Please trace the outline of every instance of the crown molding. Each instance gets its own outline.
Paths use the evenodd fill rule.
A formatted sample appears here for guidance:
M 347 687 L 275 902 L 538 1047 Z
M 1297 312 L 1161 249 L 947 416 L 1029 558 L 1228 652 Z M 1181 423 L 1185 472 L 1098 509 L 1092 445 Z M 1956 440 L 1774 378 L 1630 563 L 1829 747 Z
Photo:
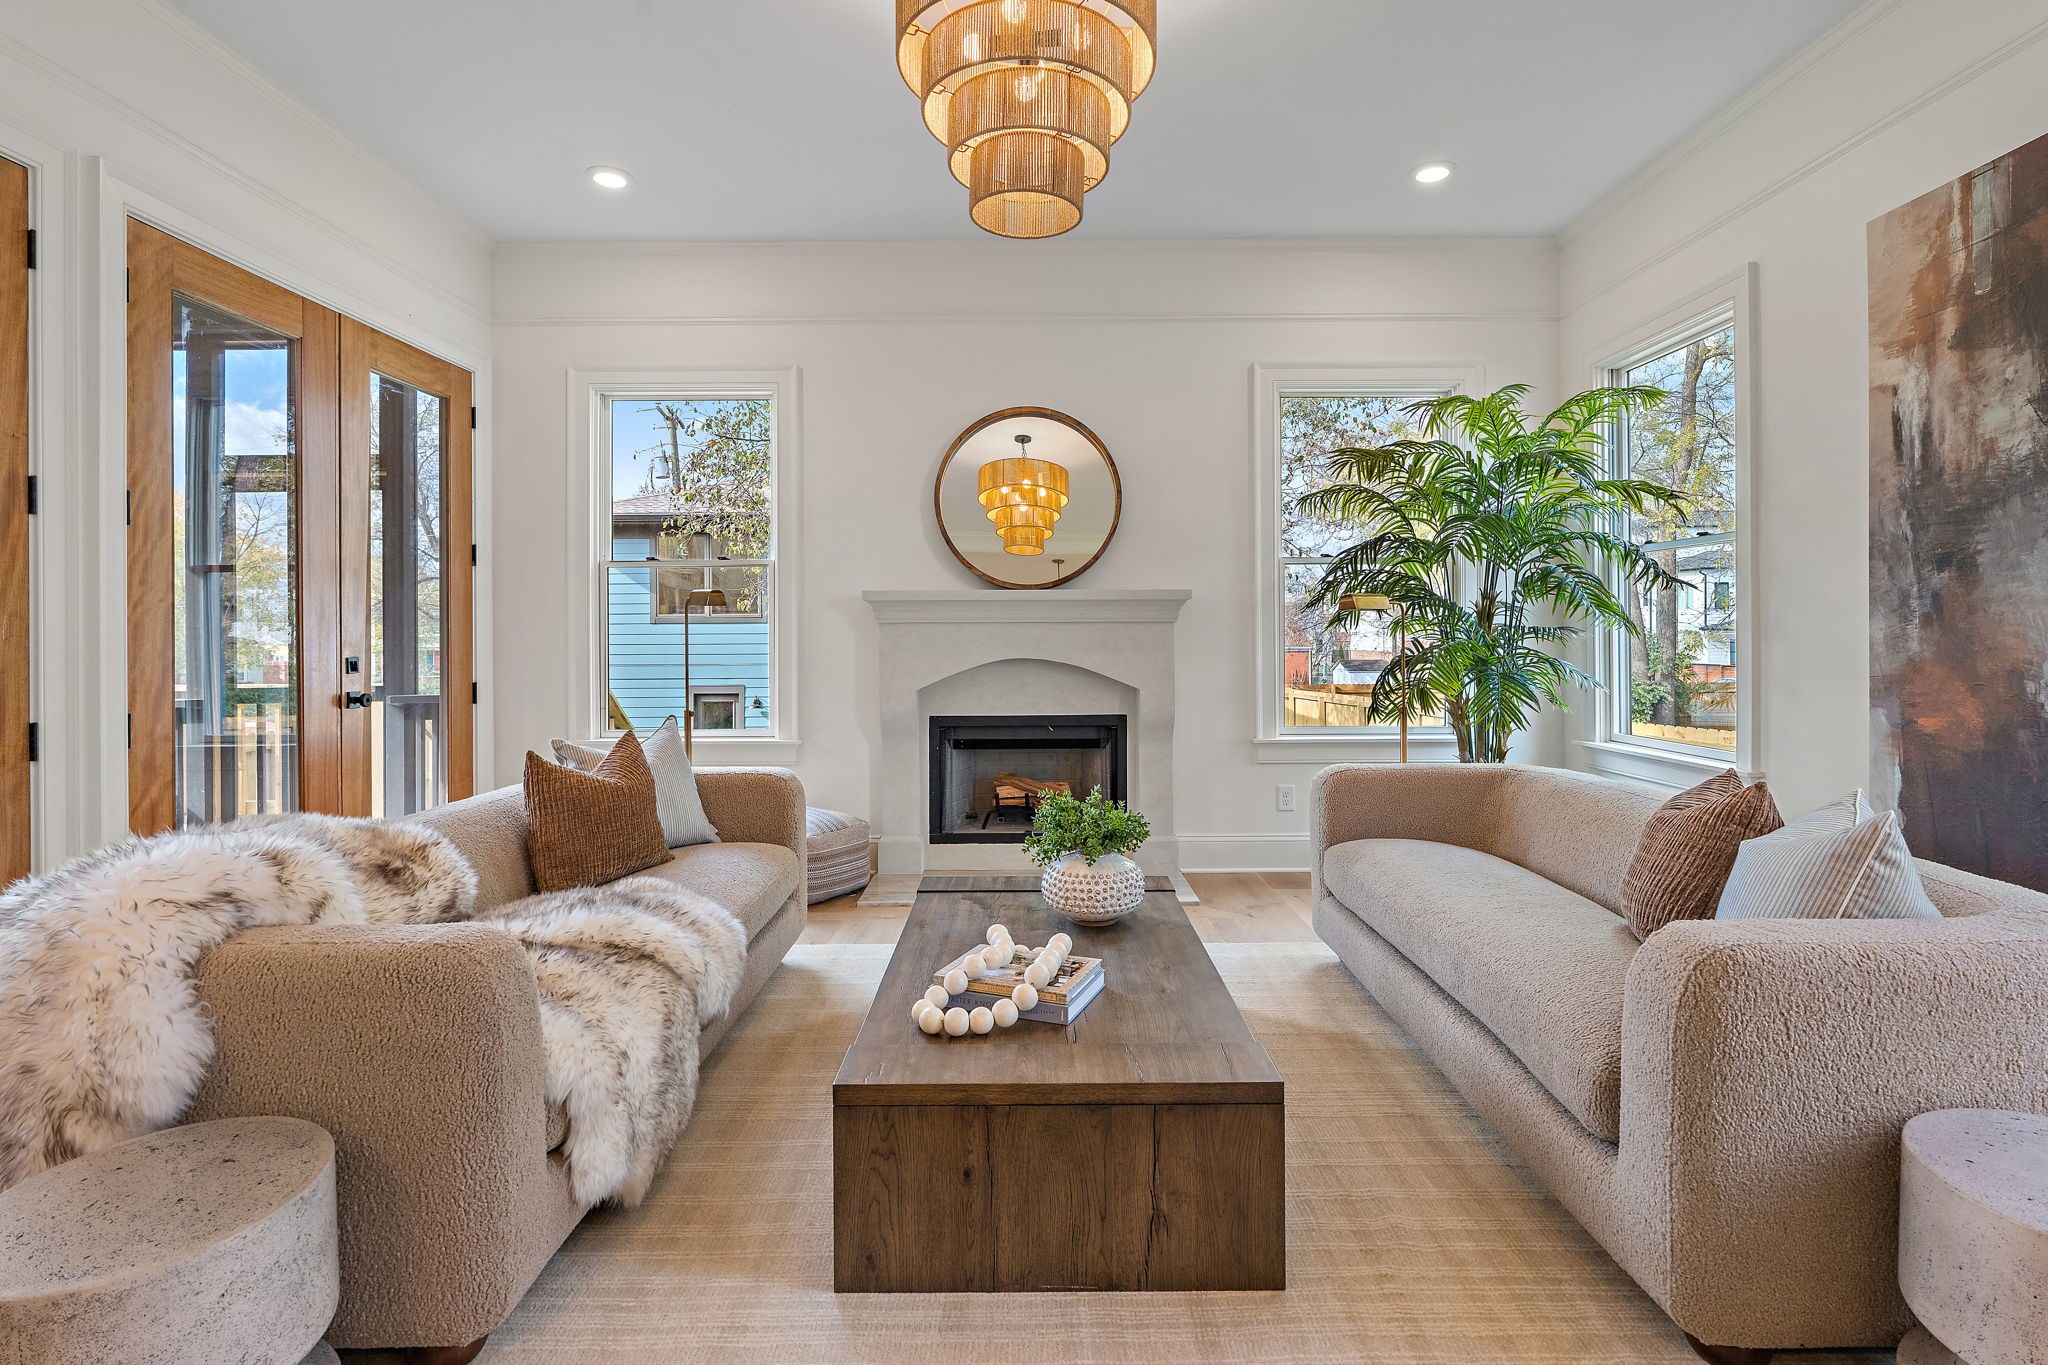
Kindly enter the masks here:
M 1650 271 L 1824 169 L 1977 78 L 2048 37 L 2048 19 L 2042 19 L 1930 86 L 1902 101 L 1797 166 L 1708 219 L 1690 231 L 1562 307 L 1561 315 L 1567 318 Z M 1686 159 L 1729 131 L 1736 119 L 1718 125 L 1687 152 Z M 1880 17 L 1899 7 L 1906 0 L 1876 0 L 1870 8 Z M 1591 229 L 1599 219 L 1589 214 L 1570 230 L 1575 233 Z M 1620 208 L 1625 199 L 1598 213 L 1601 218 Z M 1629 199 L 1651 187 L 1647 181 L 1628 194 Z M 1747 105 L 1742 115 L 1752 112 L 1756 105 Z M 1802 73 L 1816 63 L 1810 62 L 1799 68 Z M 1676 162 L 1656 177 L 1675 169 Z
M 0 33 L 0 55 L 61 87 L 274 208 L 474 322 L 488 326 L 492 319 L 489 309 L 450 290 L 432 278 L 351 233 L 118 97 L 112 92 L 5 33 Z M 368 164 L 383 178 L 404 188 L 409 197 L 432 196 L 261 76 L 253 83 L 257 93 L 287 109 Z M 168 31 L 181 37 L 210 61 L 224 60 L 214 39 L 191 30 L 189 19 L 162 10 L 161 0 L 127 0 L 140 14 L 163 24 Z M 168 185 L 121 160 L 119 176 L 171 204 L 186 203 L 177 185 Z M 248 81 L 253 68 L 228 53 L 226 77 Z M 480 229 L 457 217 L 470 244 L 487 249 L 490 242 Z M 437 216 L 445 218 L 454 211 L 437 204 Z
M 1394 255 L 1415 254 L 1554 253 L 1555 239 L 1535 236 L 1463 237 L 1259 238 L 1101 238 L 1036 242 L 1027 247 L 1036 257 L 1132 254 L 1223 254 Z M 499 256 L 659 256 L 778 255 L 802 253 L 862 255 L 913 254 L 922 259 L 936 255 L 985 257 L 1022 255 L 1015 243 L 969 239 L 820 240 L 552 239 L 499 241 L 495 247 Z
M 1285 311 L 1034 313 L 983 310 L 953 313 L 679 316 L 498 315 L 492 320 L 496 327 L 733 327 L 924 325 L 1016 325 L 1185 324 L 1241 322 L 1416 323 L 1498 322 L 1544 324 L 1559 322 L 1562 314 L 1555 310 L 1500 311 L 1372 312 Z
M 493 240 L 486 231 L 313 108 L 182 11 L 163 0 L 127 0 L 171 36 L 205 60 L 229 72 L 244 85 L 269 100 L 276 109 L 291 116 L 301 127 L 343 152 L 399 190 L 477 248 L 490 249 Z
M 1905 4 L 1908 0 L 1870 0 L 1676 143 L 1595 202 L 1571 222 L 1554 239 L 1560 247 L 1567 246 L 1656 185 L 1671 177 L 1700 153 L 1858 35 Z

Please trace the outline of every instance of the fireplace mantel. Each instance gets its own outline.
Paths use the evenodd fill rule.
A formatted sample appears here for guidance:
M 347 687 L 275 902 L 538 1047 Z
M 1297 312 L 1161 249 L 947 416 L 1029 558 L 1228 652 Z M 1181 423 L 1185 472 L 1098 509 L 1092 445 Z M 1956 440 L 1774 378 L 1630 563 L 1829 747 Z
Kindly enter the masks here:
M 1029 591 L 961 589 L 863 592 L 879 628 L 877 697 L 882 745 L 876 757 L 874 817 L 880 872 L 901 875 L 942 868 L 1030 868 L 1017 845 L 932 843 L 929 834 L 928 723 L 935 714 L 1116 714 L 1128 717 L 1131 803 L 1151 820 L 1154 834 L 1137 856 L 1149 872 L 1178 876 L 1173 786 L 1176 620 L 1193 593 L 1186 589 L 1086 590 L 1064 588 Z
M 985 590 L 869 591 L 862 594 L 878 622 L 885 624 L 934 623 L 1005 623 L 1048 622 L 1064 624 L 1173 623 L 1193 593 L 1187 589 L 1121 590 L 1086 590 L 1062 589 L 1005 591 Z

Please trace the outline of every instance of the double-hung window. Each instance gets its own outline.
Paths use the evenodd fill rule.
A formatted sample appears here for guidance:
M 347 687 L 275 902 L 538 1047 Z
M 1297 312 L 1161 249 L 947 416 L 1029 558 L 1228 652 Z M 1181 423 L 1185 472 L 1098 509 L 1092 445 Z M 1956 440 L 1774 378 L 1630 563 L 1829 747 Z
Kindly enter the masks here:
M 598 430 L 604 435 L 605 521 L 602 649 L 605 731 L 651 730 L 669 716 L 692 716 L 695 732 L 734 738 L 777 735 L 775 580 L 777 565 L 777 407 L 775 390 L 653 390 L 605 392 Z
M 1424 394 L 1281 394 L 1280 401 L 1278 532 L 1280 597 L 1278 659 L 1281 734 L 1364 730 L 1374 682 L 1391 657 L 1393 642 L 1390 618 L 1365 616 L 1354 626 L 1333 632 L 1329 625 L 1330 607 L 1309 605 L 1309 597 L 1331 560 L 1360 537 L 1355 526 L 1312 516 L 1297 506 L 1299 497 L 1322 484 L 1323 459 L 1333 449 L 1374 447 L 1413 433 L 1403 411 Z
M 1255 481 L 1252 498 L 1257 582 L 1253 752 L 1258 763 L 1317 764 L 1393 755 L 1396 725 L 1366 725 L 1373 687 L 1393 656 L 1397 623 L 1390 614 L 1363 614 L 1333 630 L 1329 606 L 1308 601 L 1330 562 L 1366 534 L 1345 520 L 1312 515 L 1297 504 L 1303 495 L 1326 483 L 1326 457 L 1336 449 L 1377 447 L 1421 434 L 1409 408 L 1454 392 L 1476 392 L 1484 377 L 1475 366 L 1255 365 L 1251 370 Z M 1421 757 L 1442 758 L 1451 741 L 1440 717 L 1412 717 L 1409 734 Z
M 1628 517 L 1625 532 L 1671 575 L 1661 583 L 1621 586 L 1639 633 L 1613 632 L 1610 666 L 1612 740 L 1719 756 L 1732 756 L 1738 751 L 1738 622 L 1742 601 L 1737 516 L 1739 446 L 1737 329 L 1733 309 L 1711 313 L 1609 368 L 1609 383 L 1658 387 L 1670 396 L 1660 406 L 1617 424 L 1610 457 L 1614 474 L 1653 481 L 1682 491 L 1690 501 L 1683 511 Z

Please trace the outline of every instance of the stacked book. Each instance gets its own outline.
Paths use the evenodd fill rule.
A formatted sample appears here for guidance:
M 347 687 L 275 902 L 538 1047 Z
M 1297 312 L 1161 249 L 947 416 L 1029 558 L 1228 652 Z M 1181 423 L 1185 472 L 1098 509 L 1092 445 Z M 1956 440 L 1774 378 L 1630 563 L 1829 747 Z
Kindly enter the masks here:
M 1020 1019 L 1064 1025 L 1076 1019 L 1102 988 L 1105 980 L 1102 959 L 1069 955 L 1053 979 L 1038 989 L 1038 1002 L 1031 1010 L 1019 1010 Z M 1011 963 L 969 983 L 965 992 L 951 997 L 948 1005 L 971 1009 L 992 1005 L 997 999 L 1010 998 L 1016 987 L 1024 982 L 1024 972 L 1030 961 L 1020 952 L 1014 955 Z M 962 967 L 969 953 L 964 953 L 935 971 L 931 980 L 942 987 L 947 974 Z

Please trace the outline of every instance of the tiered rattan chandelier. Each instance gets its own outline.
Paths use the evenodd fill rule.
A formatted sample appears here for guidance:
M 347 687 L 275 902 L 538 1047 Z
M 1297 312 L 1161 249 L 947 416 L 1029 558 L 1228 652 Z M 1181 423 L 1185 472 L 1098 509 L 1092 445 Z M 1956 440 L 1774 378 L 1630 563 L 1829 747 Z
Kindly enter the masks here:
M 926 126 L 950 150 L 953 175 L 970 190 L 970 214 L 977 225 L 998 236 L 1041 239 L 1069 231 L 1082 220 L 1084 194 L 1107 174 L 1109 149 L 1128 126 L 1132 104 L 1153 75 L 1157 0 L 897 0 L 900 70 L 923 104 Z
M 1069 499 L 1068 469 L 1056 463 L 1029 456 L 1030 435 L 1017 434 L 1019 455 L 990 461 L 979 470 L 979 498 L 1004 545 L 1006 554 L 1040 555 Z

